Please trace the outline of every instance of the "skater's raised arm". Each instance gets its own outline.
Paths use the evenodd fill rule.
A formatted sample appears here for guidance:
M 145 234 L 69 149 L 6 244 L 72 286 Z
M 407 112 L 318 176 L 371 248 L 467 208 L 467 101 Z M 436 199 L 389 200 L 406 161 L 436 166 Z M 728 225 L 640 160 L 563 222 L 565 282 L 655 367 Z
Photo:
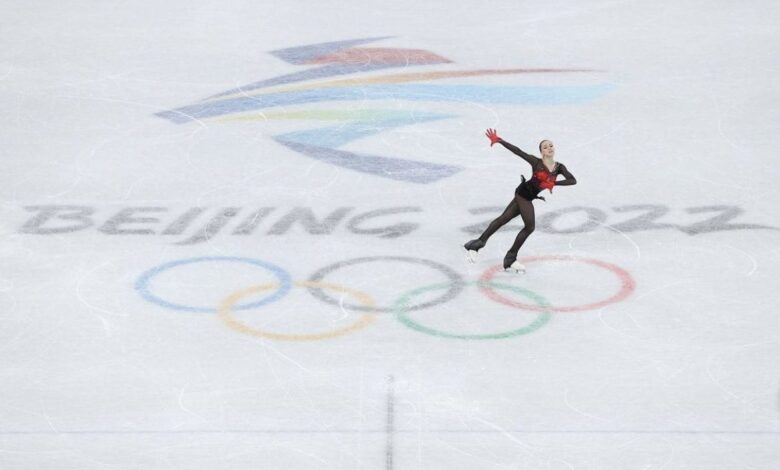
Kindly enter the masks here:
M 527 153 L 515 146 L 501 139 L 499 143 L 512 152 L 527 161 L 532 167 L 540 159 L 534 156 Z
M 559 173 L 564 176 L 565 179 L 555 182 L 555 186 L 575 185 L 577 183 L 576 179 L 568 170 L 563 164 L 559 164 Z
M 495 143 L 499 143 L 513 153 L 519 156 L 529 163 L 533 167 L 540 159 L 523 151 L 517 147 L 505 141 L 497 135 L 497 131 L 494 129 L 487 129 L 486 136 L 491 140 L 491 146 L 495 144 Z

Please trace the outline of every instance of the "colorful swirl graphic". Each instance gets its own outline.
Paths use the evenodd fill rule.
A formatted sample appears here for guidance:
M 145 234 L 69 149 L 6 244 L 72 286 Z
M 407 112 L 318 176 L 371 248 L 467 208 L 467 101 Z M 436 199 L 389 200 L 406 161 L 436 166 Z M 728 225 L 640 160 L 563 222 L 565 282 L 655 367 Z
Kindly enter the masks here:
M 352 152 L 341 149 L 347 143 L 393 128 L 455 117 L 450 114 L 389 109 L 359 109 L 355 106 L 342 109 L 328 110 L 317 109 L 288 111 L 286 107 L 326 102 L 416 101 L 435 102 L 462 102 L 487 104 L 550 105 L 582 103 L 602 96 L 614 88 L 611 83 L 571 86 L 504 86 L 437 84 L 431 83 L 439 80 L 481 76 L 564 73 L 592 73 L 598 71 L 587 69 L 496 69 L 407 72 L 349 78 L 333 78 L 351 74 L 372 72 L 384 69 L 451 64 L 450 60 L 425 50 L 388 48 L 362 48 L 356 46 L 388 38 L 378 37 L 317 44 L 273 51 L 273 55 L 293 65 L 314 67 L 306 70 L 264 80 L 222 92 L 197 103 L 162 112 L 156 115 L 177 124 L 213 119 L 223 122 L 282 119 L 338 122 L 334 125 L 274 136 L 277 142 L 303 155 L 338 166 L 395 180 L 422 184 L 431 183 L 459 172 L 461 167 L 409 159 Z M 280 111 L 265 111 L 274 108 L 285 108 Z

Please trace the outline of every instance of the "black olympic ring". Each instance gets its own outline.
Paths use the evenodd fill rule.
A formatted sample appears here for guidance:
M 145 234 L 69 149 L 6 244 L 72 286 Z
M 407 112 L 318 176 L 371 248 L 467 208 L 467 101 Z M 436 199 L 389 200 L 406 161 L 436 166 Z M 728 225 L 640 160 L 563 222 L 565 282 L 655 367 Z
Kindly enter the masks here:
M 418 258 L 397 256 L 372 256 L 353 259 L 332 264 L 318 270 L 309 277 L 309 282 L 323 282 L 327 275 L 341 268 L 358 264 L 377 261 L 394 261 L 421 264 L 438 270 L 446 275 L 451 284 L 449 288 L 440 296 L 433 300 L 419 304 L 406 307 L 407 311 L 419 310 L 445 303 L 453 299 L 462 292 L 466 284 L 462 276 L 452 269 L 445 265 L 432 261 Z M 378 313 L 394 313 L 396 309 L 392 306 L 384 307 L 380 306 L 370 307 L 345 303 L 327 295 L 321 288 L 309 287 L 309 292 L 318 299 L 324 302 L 354 311 Z

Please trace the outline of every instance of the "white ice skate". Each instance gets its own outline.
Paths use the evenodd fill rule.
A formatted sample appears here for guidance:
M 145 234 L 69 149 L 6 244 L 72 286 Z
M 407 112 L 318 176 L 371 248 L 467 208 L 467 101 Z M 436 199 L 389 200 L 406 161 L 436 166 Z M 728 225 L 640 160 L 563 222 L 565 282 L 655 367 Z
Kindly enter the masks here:
M 507 268 L 505 268 L 505 271 L 508 271 L 513 272 L 517 274 L 525 274 L 526 270 L 526 266 L 517 261 L 515 261 Z
M 485 246 L 485 242 L 479 239 L 475 239 L 468 242 L 464 245 L 464 248 L 467 252 L 467 260 L 471 263 L 475 263 L 477 259 L 478 255 L 478 250 Z

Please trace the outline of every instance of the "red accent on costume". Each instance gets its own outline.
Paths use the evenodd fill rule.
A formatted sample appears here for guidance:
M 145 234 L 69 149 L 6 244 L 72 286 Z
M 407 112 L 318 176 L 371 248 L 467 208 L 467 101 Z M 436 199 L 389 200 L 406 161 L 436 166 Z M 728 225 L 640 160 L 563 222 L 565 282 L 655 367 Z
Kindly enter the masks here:
M 538 182 L 538 186 L 542 189 L 548 189 L 551 193 L 555 184 L 556 176 L 545 170 L 540 170 L 534 173 L 534 177 Z

